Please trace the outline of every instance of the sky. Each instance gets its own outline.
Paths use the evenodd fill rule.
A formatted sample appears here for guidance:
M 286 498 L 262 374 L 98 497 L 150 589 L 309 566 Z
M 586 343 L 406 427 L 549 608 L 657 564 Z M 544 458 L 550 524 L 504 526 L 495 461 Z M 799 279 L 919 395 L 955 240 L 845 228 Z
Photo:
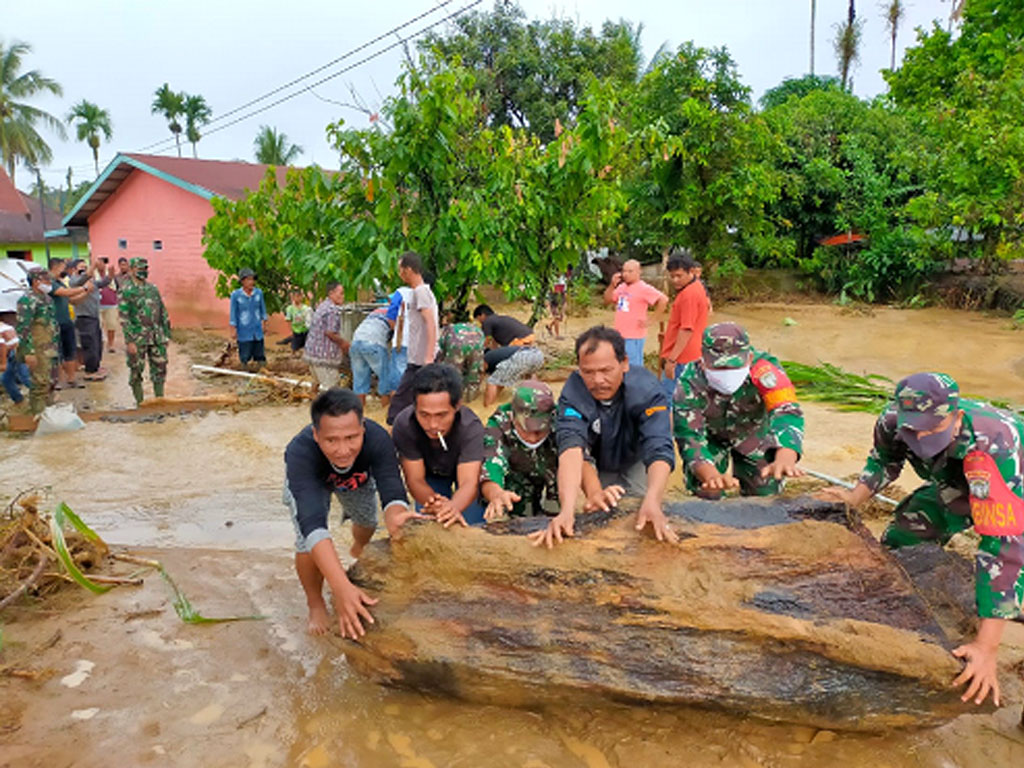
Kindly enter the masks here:
M 35 69 L 63 85 L 63 97 L 40 96 L 31 103 L 62 119 L 84 97 L 111 112 L 114 138 L 100 147 L 100 171 L 119 152 L 176 153 L 165 119 L 150 112 L 154 91 L 166 81 L 173 90 L 204 95 L 215 117 L 198 146 L 199 158 L 253 161 L 253 140 L 262 124 L 275 127 L 304 149 L 298 164 L 338 165 L 324 128 L 341 117 L 349 127 L 367 127 L 369 116 L 354 104 L 376 110 L 393 89 L 404 59 L 398 35 L 409 37 L 474 2 L 470 0 L 390 0 L 365 4 L 342 0 L 176 0 L 172 3 L 131 0 L 40 0 L 30 3 L 5 3 L 0 41 L 20 40 L 32 45 L 22 70 Z M 784 79 L 809 72 L 810 1 L 803 0 L 519 0 L 529 18 L 565 17 L 596 28 L 606 19 L 625 19 L 643 25 L 642 43 L 648 59 L 666 41 L 672 48 L 691 40 L 704 47 L 726 46 L 755 99 Z M 853 71 L 854 92 L 865 98 L 886 90 L 879 70 L 889 65 L 889 43 L 879 0 L 860 1 L 857 15 L 865 20 L 860 65 Z M 70 165 L 74 184 L 96 177 L 90 149 L 69 131 L 67 141 L 41 128 L 53 151 L 53 161 L 42 171 L 50 186 L 62 185 Z M 835 24 L 845 18 L 848 0 L 817 0 L 815 73 L 835 75 L 837 67 L 832 47 Z M 914 29 L 948 17 L 949 0 L 910 0 L 898 41 L 898 56 L 915 41 Z M 262 102 L 217 121 L 219 117 L 323 66 L 324 70 Z M 250 113 L 323 78 L 324 82 L 252 117 Z M 27 190 L 31 182 L 27 169 L 17 168 L 16 185 Z M 324 66 L 382 35 L 382 40 L 332 65 Z M 386 34 L 422 14 L 423 18 L 394 34 Z M 491 9 L 493 0 L 482 0 L 474 10 Z M 183 136 L 182 155 L 192 156 Z

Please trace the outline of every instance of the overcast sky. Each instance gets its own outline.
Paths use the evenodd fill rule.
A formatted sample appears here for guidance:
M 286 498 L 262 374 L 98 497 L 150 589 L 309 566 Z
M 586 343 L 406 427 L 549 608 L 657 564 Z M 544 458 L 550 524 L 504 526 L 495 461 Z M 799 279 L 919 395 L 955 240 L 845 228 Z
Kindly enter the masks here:
M 65 96 L 39 98 L 33 103 L 61 118 L 83 97 L 110 111 L 115 138 L 101 147 L 100 169 L 119 151 L 175 152 L 164 118 L 149 113 L 154 91 L 165 81 L 174 89 L 204 95 L 215 118 L 346 54 L 352 49 L 432 9 L 437 10 L 402 31 L 406 37 L 472 2 L 468 0 L 388 0 L 367 3 L 348 0 L 155 0 L 40 0 L 36 2 L 4 3 L 2 39 L 5 44 L 16 38 L 34 47 L 24 64 L 60 82 Z M 648 57 L 665 41 L 674 47 L 690 39 L 703 46 L 727 46 L 755 99 L 784 78 L 809 72 L 809 0 L 520 0 L 530 18 L 568 17 L 596 28 L 607 18 L 642 22 L 644 51 Z M 273 125 L 306 150 L 299 161 L 333 167 L 338 163 L 325 138 L 324 126 L 340 117 L 356 128 L 368 125 L 364 113 L 329 101 L 353 102 L 352 92 L 373 109 L 392 91 L 402 63 L 398 46 L 294 98 L 231 126 L 225 123 L 251 109 L 210 125 L 198 148 L 200 158 L 253 160 L 253 140 L 261 124 Z M 879 70 L 889 64 L 889 43 L 878 0 L 860 0 L 857 13 L 865 22 L 860 64 L 854 72 L 855 92 L 870 97 L 885 90 Z M 55 158 L 44 172 L 48 185 L 62 184 L 68 165 L 73 167 L 75 182 L 95 177 L 90 149 L 72 138 L 64 142 L 44 128 Z M 817 0 L 816 73 L 835 74 L 834 25 L 846 16 L 847 0 Z M 914 28 L 948 16 L 950 4 L 939 0 L 911 0 L 898 42 L 899 50 L 915 41 Z M 279 94 L 277 98 L 353 64 L 397 41 L 394 35 Z M 16 182 L 23 190 L 29 186 L 28 172 L 19 167 Z M 493 0 L 483 0 L 476 9 L 490 9 Z M 192 154 L 183 137 L 183 154 Z

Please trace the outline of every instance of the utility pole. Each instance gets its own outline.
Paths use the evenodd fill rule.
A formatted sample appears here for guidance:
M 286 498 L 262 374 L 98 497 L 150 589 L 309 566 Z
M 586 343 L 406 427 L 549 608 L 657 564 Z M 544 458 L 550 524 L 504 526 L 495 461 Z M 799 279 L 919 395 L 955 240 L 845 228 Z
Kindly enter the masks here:
M 810 73 L 813 77 L 815 70 L 814 64 L 815 42 L 815 28 L 816 6 L 816 0 L 811 0 L 811 13 L 810 36 Z
M 36 174 L 39 193 L 41 223 L 43 231 L 43 238 L 47 261 L 46 269 L 48 268 L 50 257 L 50 249 L 48 241 L 46 237 L 46 217 L 45 212 L 44 189 L 40 169 L 37 165 L 32 168 Z

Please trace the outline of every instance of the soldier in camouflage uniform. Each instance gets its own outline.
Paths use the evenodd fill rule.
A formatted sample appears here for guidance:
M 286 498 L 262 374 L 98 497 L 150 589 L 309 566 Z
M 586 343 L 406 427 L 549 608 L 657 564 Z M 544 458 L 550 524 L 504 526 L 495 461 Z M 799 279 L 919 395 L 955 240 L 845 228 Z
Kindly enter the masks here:
M 50 402 L 54 369 L 58 354 L 58 326 L 53 302 L 49 295 L 51 284 L 50 274 L 39 266 L 28 272 L 27 279 L 31 290 L 18 300 L 17 310 L 16 331 L 20 341 L 17 352 L 17 359 L 28 366 L 31 376 L 29 403 L 31 413 L 40 414 Z
M 893 520 L 882 535 L 882 544 L 895 548 L 931 541 L 945 544 L 954 534 L 973 525 L 981 537 L 976 558 L 976 605 L 981 620 L 976 640 L 952 651 L 968 663 L 954 685 L 973 680 L 962 698 L 982 703 L 991 690 L 997 706 L 1000 700 L 995 658 L 1006 619 L 1021 619 L 1021 605 L 1024 598 L 1024 436 L 1024 424 L 1017 415 L 980 401 L 960 398 L 958 385 L 950 376 L 939 373 L 917 373 L 898 382 L 894 399 L 876 421 L 873 448 L 854 489 L 831 489 L 822 495 L 858 506 L 899 477 L 906 460 L 926 483 L 897 505 Z
M 484 459 L 481 471 L 481 492 L 488 505 L 485 512 L 485 520 L 492 520 L 504 514 L 516 516 L 537 515 L 547 512 L 544 502 L 557 514 L 557 485 L 558 450 L 553 431 L 555 412 L 555 400 L 551 389 L 543 382 L 531 380 L 519 384 L 510 403 L 501 405 L 487 421 L 484 436 Z
M 802 451 L 804 420 L 793 386 L 775 358 L 752 347 L 744 329 L 735 323 L 720 323 L 707 327 L 702 340 L 702 358 L 680 368 L 673 399 L 674 433 L 682 460 L 686 485 L 689 490 L 707 498 L 719 498 L 725 489 L 738 486 L 743 495 L 770 495 L 779 493 L 787 476 L 798 476 L 803 473 L 796 465 Z M 733 465 L 732 477 L 726 474 L 731 457 Z
M 146 359 L 148 358 L 155 397 L 163 397 L 167 363 L 167 343 L 170 337 L 170 322 L 158 289 L 148 281 L 148 260 L 144 258 L 131 258 L 130 265 L 132 279 L 121 291 L 119 311 L 123 331 L 132 391 L 137 404 L 141 404 L 143 397 L 143 375 Z
M 437 362 L 447 363 L 455 367 L 462 375 L 464 391 L 463 402 L 473 401 L 480 392 L 485 368 L 484 357 L 484 335 L 475 323 L 456 323 L 444 326 L 441 330 L 439 340 L 439 356 Z

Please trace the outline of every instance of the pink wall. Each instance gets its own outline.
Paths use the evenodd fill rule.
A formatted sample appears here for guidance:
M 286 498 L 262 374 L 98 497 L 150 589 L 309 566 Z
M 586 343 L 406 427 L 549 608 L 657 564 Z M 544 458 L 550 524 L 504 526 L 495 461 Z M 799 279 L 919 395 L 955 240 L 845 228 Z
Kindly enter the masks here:
M 149 261 L 150 278 L 160 290 L 174 326 L 226 327 L 228 323 L 228 301 L 215 297 L 214 288 L 216 273 L 203 259 L 202 228 L 213 213 L 212 205 L 201 197 L 139 170 L 133 170 L 115 192 L 88 220 L 91 254 L 109 257 L 112 262 L 121 257 L 146 257 Z M 155 240 L 162 240 L 162 250 L 157 251 L 152 247 Z M 127 240 L 127 249 L 119 249 L 118 241 Z

